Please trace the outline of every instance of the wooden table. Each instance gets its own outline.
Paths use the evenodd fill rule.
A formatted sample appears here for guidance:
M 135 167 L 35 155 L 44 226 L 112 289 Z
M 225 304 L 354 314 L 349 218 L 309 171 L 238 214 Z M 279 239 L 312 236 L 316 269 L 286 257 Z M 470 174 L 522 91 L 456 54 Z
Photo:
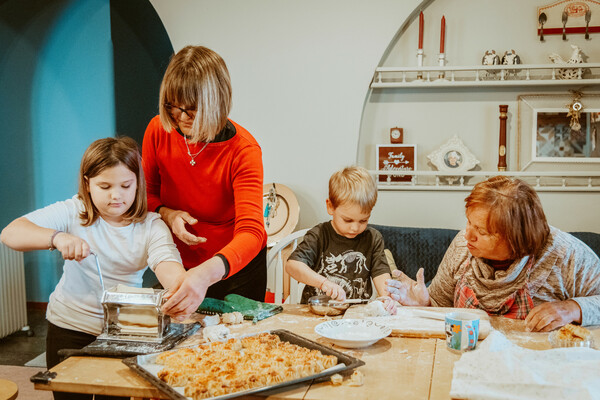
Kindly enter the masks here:
M 359 387 L 349 386 L 346 381 L 342 386 L 334 386 L 329 382 L 300 384 L 277 393 L 269 393 L 268 399 L 328 399 L 332 398 L 355 399 L 431 399 L 449 399 L 453 365 L 461 356 L 447 350 L 445 340 L 416 338 L 388 337 L 364 349 L 345 349 L 334 345 L 314 332 L 314 326 L 326 320 L 309 312 L 306 306 L 296 305 L 285 305 L 284 312 L 253 325 L 249 322 L 229 327 L 233 334 L 251 333 L 274 329 L 286 329 L 312 340 L 329 345 L 367 363 L 358 369 L 364 374 L 364 385 Z M 58 376 L 48 384 L 35 384 L 35 389 L 102 394 L 140 398 L 166 398 L 163 394 L 117 359 L 90 357 L 71 357 L 52 369 Z M 492 318 L 492 326 L 501 331 L 514 342 L 524 347 L 540 350 L 550 348 L 546 334 L 525 332 L 523 322 L 502 318 Z M 200 336 L 193 336 L 182 344 L 198 343 Z M 600 344 L 600 329 L 593 329 L 595 340 Z

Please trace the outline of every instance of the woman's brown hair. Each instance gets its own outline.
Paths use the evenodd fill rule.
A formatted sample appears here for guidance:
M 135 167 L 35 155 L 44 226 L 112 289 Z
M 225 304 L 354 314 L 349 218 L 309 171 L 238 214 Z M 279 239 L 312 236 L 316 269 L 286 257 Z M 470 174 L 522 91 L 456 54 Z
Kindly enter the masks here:
M 94 141 L 87 149 L 82 158 L 80 167 L 78 195 L 84 205 L 84 210 L 80 212 L 81 226 L 90 226 L 99 218 L 99 211 L 93 203 L 89 190 L 89 179 L 101 174 L 106 169 L 122 164 L 135 174 L 137 179 L 137 186 L 135 199 L 133 203 L 123 216 L 128 223 L 144 221 L 147 213 L 147 202 L 145 181 L 138 144 L 132 139 L 128 137 L 106 138 Z
M 159 98 L 159 106 L 161 123 L 167 132 L 177 128 L 178 122 L 169 114 L 168 105 L 175 106 L 196 110 L 196 114 L 192 125 L 190 143 L 210 142 L 226 125 L 232 102 L 232 91 L 229 73 L 224 60 L 214 51 L 202 46 L 186 46 L 173 56 L 166 70 L 161 84 Z
M 488 232 L 501 236 L 506 240 L 511 251 L 513 259 L 521 258 L 527 255 L 535 256 L 544 248 L 550 232 L 549 226 L 539 198 L 535 190 L 524 181 L 503 176 L 496 176 L 476 184 L 471 193 L 465 200 L 467 209 L 481 206 L 489 209 L 487 228 Z

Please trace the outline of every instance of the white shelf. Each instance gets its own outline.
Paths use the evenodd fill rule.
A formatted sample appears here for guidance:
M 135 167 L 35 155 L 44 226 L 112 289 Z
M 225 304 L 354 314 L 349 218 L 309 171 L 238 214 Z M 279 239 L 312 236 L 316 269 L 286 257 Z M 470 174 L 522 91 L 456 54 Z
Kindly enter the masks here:
M 404 171 L 403 176 L 412 176 L 411 182 L 378 182 L 378 189 L 384 191 L 471 191 L 475 184 L 496 175 L 502 175 L 522 179 L 534 187 L 538 191 L 569 192 L 600 192 L 600 171 L 576 171 L 572 172 L 528 171 L 506 171 L 502 172 L 496 171 L 469 171 L 457 173 L 442 171 Z M 397 175 L 397 172 L 375 171 L 368 171 L 374 176 L 386 176 Z M 450 179 L 454 183 L 448 183 Z
M 595 85 L 600 83 L 600 63 L 583 63 L 581 64 L 532 64 L 481 66 L 456 66 L 408 67 L 377 67 L 370 88 L 429 88 L 462 87 L 527 86 Z M 559 79 L 560 69 L 576 69 L 579 77 L 578 79 Z

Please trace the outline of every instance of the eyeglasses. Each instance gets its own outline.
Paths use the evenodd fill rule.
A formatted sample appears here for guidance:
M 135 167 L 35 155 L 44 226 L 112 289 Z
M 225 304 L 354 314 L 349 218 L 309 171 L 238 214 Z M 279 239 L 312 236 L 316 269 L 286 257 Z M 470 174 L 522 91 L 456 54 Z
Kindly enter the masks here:
M 184 113 L 188 118 L 193 119 L 195 118 L 196 110 L 194 109 L 187 109 L 175 106 L 171 104 L 165 102 L 164 106 L 167 111 L 174 119 L 178 119 L 180 118 L 182 113 Z

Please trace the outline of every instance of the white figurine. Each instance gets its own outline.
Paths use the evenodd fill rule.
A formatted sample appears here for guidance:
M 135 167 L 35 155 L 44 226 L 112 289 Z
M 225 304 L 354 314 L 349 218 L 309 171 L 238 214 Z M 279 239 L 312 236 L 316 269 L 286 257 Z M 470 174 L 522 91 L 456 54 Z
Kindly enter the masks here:
M 482 65 L 499 65 L 500 63 L 500 59 L 498 55 L 496 54 L 495 50 L 487 50 L 484 55 L 482 59 Z M 496 75 L 498 71 L 496 70 L 487 70 L 487 73 L 488 77 L 495 78 Z
M 521 64 L 521 60 L 519 56 L 520 55 L 517 55 L 514 49 L 512 49 L 505 52 L 502 58 L 502 64 L 505 65 L 512 65 Z M 516 77 L 516 76 L 520 70 L 512 69 L 514 70 L 507 70 L 507 73 Z
M 576 64 L 583 63 L 583 57 L 581 48 L 575 45 L 571 45 L 573 50 L 569 59 L 565 61 L 561 56 L 555 53 L 551 53 L 549 57 L 552 62 L 556 64 Z M 556 75 L 557 79 L 578 79 L 580 76 L 583 77 L 584 70 L 581 68 L 562 68 L 557 70 Z

